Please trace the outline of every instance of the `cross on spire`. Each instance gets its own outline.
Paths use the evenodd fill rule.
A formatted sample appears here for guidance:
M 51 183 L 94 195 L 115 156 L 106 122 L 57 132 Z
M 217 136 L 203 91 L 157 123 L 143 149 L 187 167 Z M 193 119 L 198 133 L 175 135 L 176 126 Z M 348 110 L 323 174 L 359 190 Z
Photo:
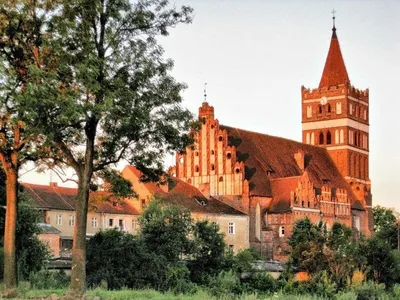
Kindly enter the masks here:
M 204 102 L 207 102 L 207 94 L 206 89 L 207 83 L 205 83 L 204 86 Z
M 333 25 L 333 30 L 337 29 L 335 27 L 335 15 L 336 11 L 333 9 L 331 13 L 332 13 Z

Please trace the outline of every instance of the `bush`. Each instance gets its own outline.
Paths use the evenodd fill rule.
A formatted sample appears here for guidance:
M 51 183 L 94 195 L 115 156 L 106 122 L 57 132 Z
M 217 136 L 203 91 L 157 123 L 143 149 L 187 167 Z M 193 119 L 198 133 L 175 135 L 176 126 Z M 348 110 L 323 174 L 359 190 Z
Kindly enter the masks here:
M 376 284 L 370 281 L 355 287 L 353 289 L 357 294 L 357 300 L 370 300 L 379 299 L 384 293 L 385 295 L 385 285 L 383 284 Z
M 263 272 L 254 272 L 245 280 L 243 281 L 245 282 L 248 289 L 252 292 L 260 292 L 264 293 L 269 292 L 269 293 L 277 291 L 279 288 L 279 284 L 277 280 L 273 278 L 270 274 Z
M 40 289 L 59 289 L 68 287 L 70 280 L 69 276 L 67 276 L 64 270 L 56 271 L 52 272 L 48 270 L 43 270 L 30 274 L 30 283 L 33 288 Z
M 178 264 L 176 265 L 168 266 L 165 278 L 165 285 L 169 290 L 175 294 L 179 294 L 183 293 L 188 294 L 194 294 L 197 290 L 196 285 L 191 282 L 189 276 L 190 272 L 186 266 L 182 264 Z
M 209 285 L 209 291 L 213 296 L 217 297 L 221 297 L 223 296 L 229 298 L 233 298 L 235 294 L 241 293 L 241 287 L 239 279 L 236 274 L 232 271 L 223 271 L 217 276 L 211 279 Z

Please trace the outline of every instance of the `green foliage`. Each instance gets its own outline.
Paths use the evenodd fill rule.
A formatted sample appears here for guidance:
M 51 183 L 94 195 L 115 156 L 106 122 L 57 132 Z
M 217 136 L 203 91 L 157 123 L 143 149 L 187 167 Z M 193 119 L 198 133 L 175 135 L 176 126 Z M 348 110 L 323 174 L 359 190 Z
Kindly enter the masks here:
M 205 221 L 198 221 L 194 226 L 193 232 L 194 238 L 194 244 L 193 259 L 189 261 L 188 265 L 191 272 L 191 281 L 198 283 L 206 283 L 210 277 L 214 276 L 221 272 L 224 267 L 225 259 L 225 248 L 224 235 L 219 232 L 219 225 Z
M 318 224 L 314 224 L 307 218 L 305 218 L 296 222 L 293 228 L 293 233 L 288 242 L 289 246 L 292 248 L 290 256 L 291 261 L 295 267 L 299 268 L 306 271 L 311 274 L 314 274 L 326 269 L 328 262 L 323 252 L 327 237 L 327 233 L 326 226 L 321 222 Z
M 376 300 L 381 299 L 381 298 L 385 291 L 385 285 L 383 284 L 378 284 L 371 282 L 367 282 L 362 285 L 360 285 L 356 287 L 354 287 L 354 290 L 357 294 L 357 300 Z
M 246 284 L 246 289 L 249 291 L 265 293 L 272 293 L 277 291 L 280 287 L 280 283 L 269 274 L 265 272 L 254 272 L 244 281 Z
M 239 279 L 236 274 L 232 271 L 223 271 L 217 276 L 212 278 L 209 284 L 209 291 L 213 296 L 217 297 L 221 297 L 223 296 L 230 299 L 234 298 L 234 295 L 240 292 L 241 288 Z
M 376 233 L 376 237 L 388 243 L 392 249 L 397 249 L 398 245 L 398 235 L 397 220 L 396 218 L 398 213 L 393 209 L 383 207 L 378 205 L 373 208 L 374 224 L 374 228 Z
M 49 251 L 46 245 L 45 245 L 39 240 L 37 236 L 40 232 L 40 229 L 38 225 L 38 221 L 40 218 L 40 213 L 32 208 L 29 200 L 24 195 L 20 195 L 18 202 L 18 208 L 16 232 L 16 244 L 17 266 L 17 272 L 19 280 L 27 280 L 32 272 L 37 272 L 43 268 L 49 256 Z M 4 220 L 5 210 L 1 208 L 0 213 L 0 229 L 1 237 L 0 241 L 1 247 L 3 246 L 4 228 Z M 4 266 L 3 261 L 3 249 L 1 248 L 0 259 L 0 266 L 2 271 Z M 3 274 L 1 270 L 0 277 L 2 280 Z
M 181 264 L 178 264 L 169 266 L 166 273 L 165 284 L 172 293 L 179 294 L 183 293 L 186 294 L 192 294 L 196 292 L 197 288 L 195 284 L 191 282 L 189 277 L 190 271 L 185 265 Z
M 236 256 L 234 256 L 233 262 L 232 269 L 241 274 L 252 271 L 253 269 L 253 265 L 255 261 L 260 259 L 260 255 L 258 251 L 253 248 L 250 248 L 239 251 Z
M 178 262 L 185 255 L 192 253 L 193 249 L 193 242 L 188 238 L 193 229 L 193 221 L 189 211 L 178 206 L 166 205 L 159 201 L 154 200 L 150 202 L 149 206 L 140 217 L 139 220 L 141 227 L 140 238 L 147 248 L 152 250 L 155 254 L 164 256 L 169 262 Z
M 63 270 L 57 271 L 50 271 L 46 269 L 37 272 L 31 273 L 29 277 L 30 283 L 33 288 L 40 289 L 58 289 L 67 287 L 70 279 Z

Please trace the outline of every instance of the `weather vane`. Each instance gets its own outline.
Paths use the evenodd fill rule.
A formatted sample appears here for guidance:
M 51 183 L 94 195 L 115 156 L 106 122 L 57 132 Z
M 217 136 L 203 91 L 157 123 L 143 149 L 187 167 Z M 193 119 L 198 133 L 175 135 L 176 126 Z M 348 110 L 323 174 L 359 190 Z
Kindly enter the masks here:
M 332 13 L 331 11 L 333 18 L 332 16 L 333 22 L 333 28 L 335 28 L 335 14 L 336 12 L 333 8 Z
M 207 83 L 205 83 L 204 86 L 204 102 L 207 102 L 207 94 L 206 89 Z

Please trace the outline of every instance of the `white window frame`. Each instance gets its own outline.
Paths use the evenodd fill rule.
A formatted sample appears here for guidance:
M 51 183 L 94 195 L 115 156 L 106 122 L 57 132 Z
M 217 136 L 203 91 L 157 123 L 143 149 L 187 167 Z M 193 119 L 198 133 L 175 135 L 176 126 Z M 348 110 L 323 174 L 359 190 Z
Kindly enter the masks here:
M 114 221 L 114 219 L 113 218 L 109 218 L 108 221 L 108 226 L 109 228 L 113 228 L 115 226 Z M 112 224 L 110 226 L 110 220 Z
M 56 214 L 56 225 L 57 225 L 61 226 L 62 224 L 62 214 L 58 214 L 57 216 Z
M 118 229 L 121 231 L 125 231 L 126 227 L 125 226 L 125 220 L 123 219 L 118 219 Z M 119 224 L 123 223 L 122 224 L 122 225 Z
M 284 237 L 285 235 L 285 225 L 284 227 L 283 225 L 279 227 L 279 237 Z
M 132 229 L 135 233 L 136 231 L 137 233 L 138 227 L 139 224 L 137 219 L 132 219 Z
M 235 235 L 235 222 L 232 222 L 232 221 L 228 223 L 228 235 Z
M 92 221 L 91 225 L 92 223 L 92 228 L 97 228 L 98 226 L 97 217 L 92 217 L 91 223 Z
M 75 224 L 75 215 L 70 215 L 69 218 L 69 223 L 68 221 L 69 225 L 70 226 L 74 226 Z

